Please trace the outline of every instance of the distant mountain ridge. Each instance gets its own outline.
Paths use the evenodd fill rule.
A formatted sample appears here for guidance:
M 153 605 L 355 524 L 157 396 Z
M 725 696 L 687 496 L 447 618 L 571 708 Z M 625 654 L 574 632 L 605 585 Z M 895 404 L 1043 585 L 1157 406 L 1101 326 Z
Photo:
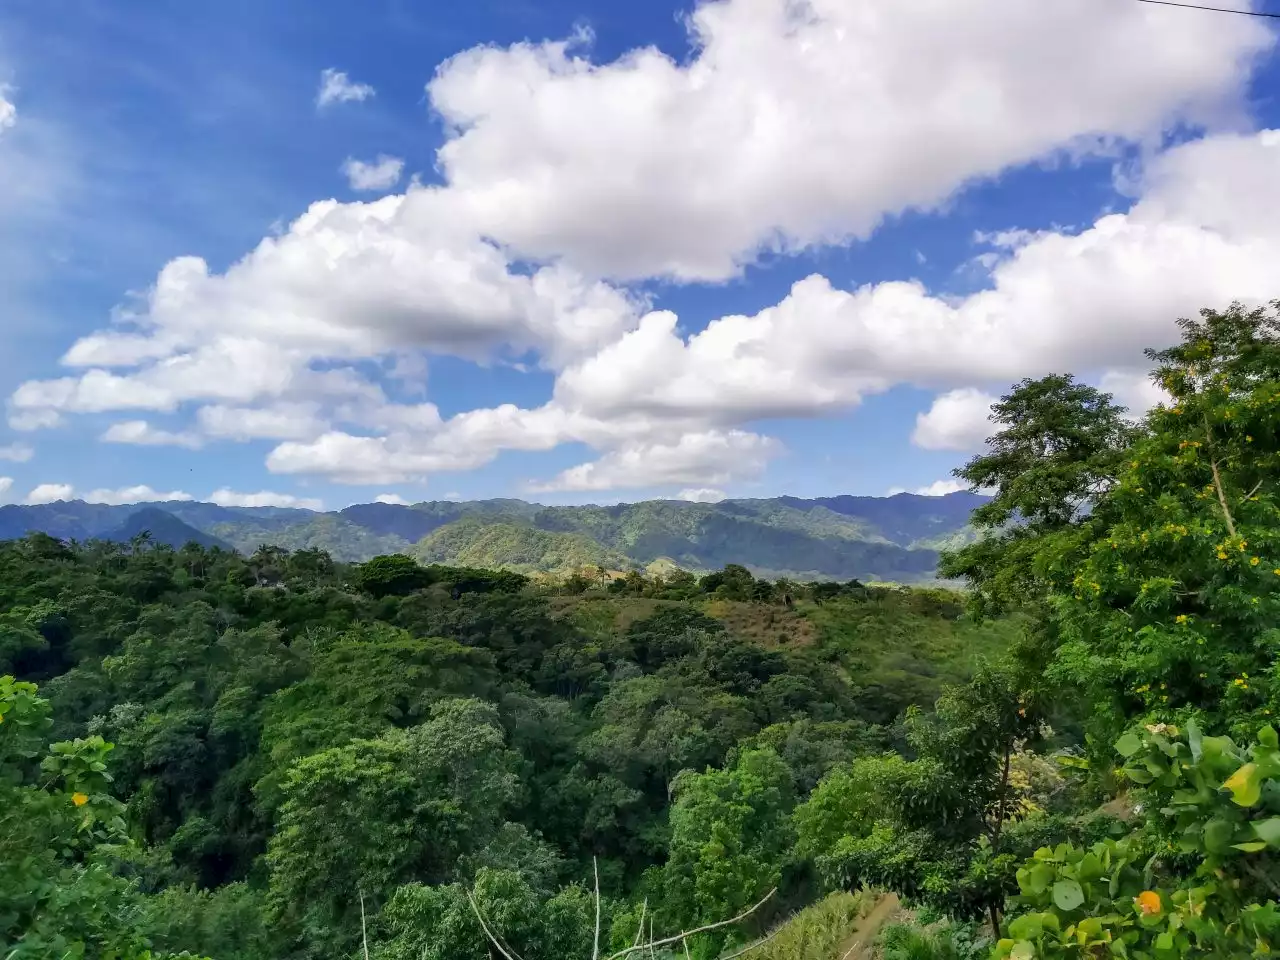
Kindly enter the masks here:
M 73 501 L 31 506 L 0 506 L 0 539 L 12 539 L 37 530 L 64 539 L 127 540 L 146 528 L 155 540 L 177 547 L 189 540 L 251 552 L 261 545 L 325 549 L 337 559 L 354 562 L 387 553 L 407 553 L 424 561 L 511 568 L 527 572 L 562 572 L 587 566 L 624 569 L 673 564 L 698 572 L 737 562 L 767 576 L 880 579 L 914 582 L 934 578 L 939 550 L 974 538 L 968 516 L 988 498 L 962 491 L 937 498 L 904 493 L 889 497 L 860 497 L 736 499 L 712 503 L 660 500 L 615 505 L 549 506 L 509 499 L 462 502 L 432 501 L 409 506 L 383 503 L 357 504 L 332 513 L 298 509 L 222 507 L 215 504 L 179 501 L 113 506 Z

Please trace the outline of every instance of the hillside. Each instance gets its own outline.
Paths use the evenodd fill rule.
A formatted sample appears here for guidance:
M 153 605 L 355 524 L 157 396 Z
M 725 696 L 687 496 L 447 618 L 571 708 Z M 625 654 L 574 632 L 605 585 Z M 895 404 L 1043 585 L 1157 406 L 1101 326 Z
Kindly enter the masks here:
M 148 534 L 153 543 L 167 545 L 176 549 L 193 542 L 205 548 L 215 547 L 228 550 L 232 549 L 229 544 L 184 522 L 176 516 L 156 507 L 149 507 L 129 515 L 120 526 L 106 533 L 102 539 L 118 542 L 126 542 L 139 535 Z
M 0 543 L 0 676 L 0 767 L 8 728 L 49 731 L 28 737 L 32 747 L 76 757 L 65 790 L 49 794 L 27 760 L 3 767 L 12 834 L 2 846 L 27 858 L 0 877 L 0 900 L 16 901 L 38 882 L 50 889 L 76 875 L 57 860 L 80 852 L 42 846 L 91 815 L 104 827 L 83 842 L 109 860 L 112 816 L 132 827 L 135 846 L 119 871 L 145 872 L 147 884 L 103 880 L 54 919 L 95 907 L 95 944 L 134 931 L 167 960 L 182 949 L 213 960 L 307 960 L 360 956 L 367 937 L 370 960 L 480 960 L 487 955 L 468 895 L 531 960 L 587 960 L 595 922 L 588 886 L 598 868 L 605 907 L 602 937 L 611 954 L 635 943 L 641 904 L 660 935 L 737 911 L 738 892 L 702 906 L 684 893 L 689 852 L 705 847 L 709 799 L 730 795 L 751 818 L 752 846 L 727 860 L 736 884 L 758 901 L 759 864 L 788 855 L 791 815 L 829 774 L 895 746 L 898 719 L 908 707 L 926 707 L 1013 641 L 1017 619 L 974 624 L 958 619 L 962 598 L 948 591 L 764 584 L 734 569 L 706 579 L 635 577 L 568 588 L 438 565 L 403 580 L 404 564 L 328 565 L 309 552 L 279 552 L 267 562 L 221 550 L 138 548 L 121 552 L 23 539 Z M 778 947 L 763 958 L 841 960 L 857 936 L 870 943 L 887 913 L 877 895 L 836 894 L 814 905 L 811 886 L 778 876 L 775 902 L 733 934 L 689 943 L 692 956 L 713 957 L 746 938 L 767 935 Z M 527 565 L 619 561 L 587 536 L 471 515 L 434 528 L 415 549 L 420 553 L 501 552 Z M 195 527 L 152 507 L 134 512 L 117 536 L 145 526 L 186 538 Z M 0 919 L 0 934 L 44 921 L 12 910 Z M 316 530 L 342 517 L 307 517 Z
M 73 502 L 0 508 L 0 540 L 38 530 L 63 539 L 128 539 L 138 527 L 125 521 L 144 510 L 160 525 L 159 514 L 169 514 L 193 530 L 248 554 L 265 544 L 291 549 L 322 549 L 341 562 L 359 562 L 380 554 L 407 553 L 425 561 L 509 568 L 526 572 L 564 572 L 586 566 L 642 570 L 656 563 L 705 572 L 736 562 L 766 576 L 920 582 L 933 578 L 939 548 L 961 544 L 972 537 L 967 516 L 984 498 L 960 492 L 943 497 L 920 496 L 742 499 L 710 504 L 663 500 L 605 506 L 548 506 L 509 499 L 463 502 L 426 502 L 413 505 L 359 504 L 334 512 L 268 508 L 224 508 L 213 504 L 177 502 L 114 506 Z

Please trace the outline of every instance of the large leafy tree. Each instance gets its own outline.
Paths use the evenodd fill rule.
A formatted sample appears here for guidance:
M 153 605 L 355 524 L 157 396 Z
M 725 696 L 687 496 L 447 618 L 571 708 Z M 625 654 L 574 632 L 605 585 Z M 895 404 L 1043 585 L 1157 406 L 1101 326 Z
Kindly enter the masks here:
M 983 536 L 978 541 L 942 556 L 940 574 L 968 580 L 979 611 L 996 611 L 1009 606 L 1022 606 L 1047 592 L 1041 558 L 1050 552 L 1050 542 L 1075 526 L 1114 482 L 1124 452 L 1136 433 L 1110 396 L 1067 375 L 1052 375 L 1037 380 L 1025 379 L 991 408 L 994 433 L 987 441 L 988 449 L 954 473 L 974 488 L 994 490 L 994 497 L 974 511 L 971 522 Z
M 1280 490 L 1276 485 L 1280 446 L 1280 303 L 1270 308 L 1203 311 L 1200 320 L 1182 320 L 1182 343 L 1151 355 L 1170 401 L 1149 415 L 1149 433 L 1127 453 L 1117 483 L 1098 506 L 1083 562 L 1055 569 L 1055 609 L 1063 638 L 1051 676 L 1085 690 L 1100 746 L 1108 745 L 1132 717 L 1153 713 L 1167 718 L 1195 713 L 1207 724 L 1228 723 L 1239 735 L 1249 735 L 1279 707 L 1273 682 L 1280 613 Z
M 266 859 L 271 870 L 269 896 L 272 912 L 310 948 L 331 956 L 333 942 L 350 942 L 357 930 L 362 898 L 376 906 L 384 902 L 398 884 L 414 881 L 437 883 L 450 880 L 458 857 L 479 848 L 495 835 L 507 812 L 520 797 L 514 755 L 507 749 L 495 707 L 478 700 L 450 699 L 434 705 L 428 722 L 372 740 L 359 740 L 303 758 L 292 767 L 282 785 L 283 800 Z

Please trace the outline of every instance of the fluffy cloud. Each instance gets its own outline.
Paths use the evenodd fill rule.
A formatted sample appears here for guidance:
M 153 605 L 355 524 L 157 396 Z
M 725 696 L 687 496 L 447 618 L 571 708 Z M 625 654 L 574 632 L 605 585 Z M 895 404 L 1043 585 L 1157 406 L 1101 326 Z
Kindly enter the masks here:
M 266 461 L 270 470 L 356 483 L 390 483 L 483 465 L 503 449 L 546 450 L 570 441 L 588 444 L 598 455 L 540 486 L 545 489 L 710 485 L 757 475 L 779 446 L 748 428 L 759 419 L 815 415 L 855 405 L 864 396 L 902 382 L 946 392 L 1055 370 L 1126 371 L 1141 347 L 1170 339 L 1173 318 L 1207 304 L 1269 296 L 1280 245 L 1277 135 L 1219 135 L 1157 155 L 1132 185 L 1137 203 L 1079 233 L 1006 233 L 992 239 L 989 289 L 957 300 L 902 281 L 843 291 L 819 275 L 800 281 L 780 303 L 749 316 L 725 316 L 692 337 L 617 281 L 666 276 L 691 281 L 729 278 L 764 250 L 788 251 L 867 235 L 887 214 L 936 207 L 969 182 L 1039 158 L 1113 151 L 1118 140 L 1151 142 L 1180 122 L 1218 126 L 1235 121 L 1250 66 L 1274 38 L 1250 17 L 1227 18 L 1208 34 L 1195 18 L 1104 0 L 1015 9 L 994 0 L 852 6 L 841 0 L 712 0 L 689 16 L 694 55 L 678 63 L 649 48 L 601 65 L 589 61 L 580 41 L 477 48 L 443 63 L 427 92 L 449 133 L 437 159 L 444 183 L 365 203 L 322 201 L 219 274 L 195 256 L 170 261 L 138 308 L 72 345 L 63 359 L 71 375 L 21 384 L 9 402 L 10 423 L 32 430 L 74 413 L 195 410 L 192 437 L 281 440 Z M 503 406 L 442 419 L 433 405 L 396 403 L 361 370 L 392 359 L 405 371 L 436 354 L 537 363 L 557 376 L 551 400 L 535 410 Z M 324 73 L 319 104 L 373 95 L 338 71 Z
M 30 461 L 34 455 L 34 449 L 25 443 L 13 443 L 4 446 L 0 446 L 0 460 L 21 463 Z
M 579 41 L 476 48 L 447 61 L 427 89 L 432 104 L 457 133 L 440 151 L 440 166 L 483 234 L 497 237 L 525 257 L 562 257 L 607 276 L 724 279 L 763 248 L 786 250 L 867 235 L 889 212 L 937 207 L 964 183 L 1066 149 L 1077 155 L 1110 147 L 1117 138 L 1150 139 L 1180 120 L 1214 123 L 1232 117 L 1253 62 L 1274 43 L 1264 25 L 1245 17 L 1225 18 L 1210 32 L 1194 17 L 1174 17 L 1141 4 L 1093 0 L 1051 5 L 964 0 L 941 4 L 831 0 L 724 0 L 700 3 L 687 20 L 696 54 L 680 63 L 651 48 L 635 50 L 608 64 L 593 64 Z
M 84 494 L 82 499 L 87 502 L 114 505 L 131 504 L 147 502 L 192 501 L 193 497 L 189 494 L 181 491 L 160 492 L 146 485 L 139 485 L 118 489 L 97 489 Z M 67 488 L 69 494 L 71 488 Z
M 377 495 L 374 499 L 375 503 L 394 505 L 410 505 L 408 501 L 398 494 L 392 493 L 385 493 Z
M 290 494 L 262 491 L 255 493 L 246 493 L 236 492 L 223 487 L 208 496 L 209 502 L 226 507 L 273 507 L 294 508 L 319 511 L 323 509 L 323 504 L 319 499 L 298 497 Z
M 1138 419 L 1145 415 L 1150 409 L 1169 400 L 1169 394 L 1151 378 L 1149 369 L 1110 370 L 1103 375 L 1099 384 L 1100 389 L 1112 395 L 1115 402 L 1125 407 L 1131 419 Z
M 342 171 L 351 189 L 361 191 L 378 191 L 390 189 L 399 181 L 404 167 L 404 160 L 386 155 L 379 155 L 375 161 L 367 162 L 349 158 L 343 164 Z
M 981 447 L 994 430 L 990 417 L 992 405 L 998 398 L 973 388 L 962 388 L 937 396 L 929 410 L 918 415 L 911 439 L 914 444 L 924 449 L 970 451 Z
M 534 491 L 598 491 L 618 489 L 640 489 L 658 486 L 674 486 L 701 481 L 712 484 L 724 483 L 732 479 L 757 477 L 778 448 L 777 441 L 757 434 L 736 430 L 724 432 L 708 432 L 684 435 L 674 442 L 637 445 L 609 452 L 599 459 L 570 468 L 548 482 L 533 485 Z
M 9 88 L 0 84 L 0 134 L 16 125 L 17 119 L 17 108 L 8 98 Z
M 724 491 L 712 488 L 689 488 L 680 491 L 677 495 L 677 499 L 697 503 L 717 503 L 725 499 L 726 495 Z
M 0 477 L 0 506 L 9 502 L 8 493 L 12 488 L 14 480 L 9 477 Z
M 326 68 L 321 73 L 320 83 L 316 98 L 316 107 L 321 108 L 337 103 L 359 102 L 374 96 L 376 92 L 372 86 L 362 83 L 353 82 L 346 72 L 331 68 Z
M 38 505 L 73 499 L 75 489 L 69 484 L 46 483 L 35 486 L 27 495 L 24 502 L 29 505 Z
M 145 420 L 121 421 L 110 425 L 100 438 L 105 442 L 147 446 L 176 446 L 196 449 L 203 445 L 203 440 L 199 435 L 185 431 L 168 431 L 154 427 Z

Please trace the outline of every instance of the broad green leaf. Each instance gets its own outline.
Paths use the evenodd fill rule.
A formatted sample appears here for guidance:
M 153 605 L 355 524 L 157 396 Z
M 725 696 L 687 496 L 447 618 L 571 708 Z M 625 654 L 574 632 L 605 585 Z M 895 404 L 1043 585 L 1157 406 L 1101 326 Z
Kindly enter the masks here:
M 1142 749 L 1142 741 L 1135 733 L 1129 732 L 1120 737 L 1116 742 L 1114 746 L 1117 751 L 1127 759 L 1133 756 Z
M 1008 925 L 1008 933 L 1017 940 L 1026 941 L 1039 936 L 1043 930 L 1043 924 L 1040 913 L 1028 913 L 1014 919 Z
M 1247 763 L 1242 766 L 1229 778 L 1223 784 L 1223 788 L 1231 791 L 1233 795 L 1233 801 L 1238 805 L 1248 807 L 1256 805 L 1260 799 L 1261 787 L 1261 773 L 1256 763 Z
M 1084 902 L 1084 893 L 1079 883 L 1071 879 L 1064 879 L 1056 882 L 1053 886 L 1052 896 L 1055 904 L 1060 910 L 1069 911 L 1076 909 Z
M 1191 718 L 1186 725 L 1188 741 L 1193 763 L 1199 764 L 1203 754 L 1201 730 L 1195 720 Z
M 1205 824 L 1203 832 L 1204 845 L 1210 852 L 1217 853 L 1224 852 L 1230 845 L 1235 833 L 1235 825 L 1226 819 L 1219 817 L 1215 817 Z
M 1273 848 L 1280 848 L 1280 817 L 1272 817 L 1267 819 L 1254 822 L 1252 826 L 1255 834 L 1260 841 Z
M 1233 844 L 1232 848 L 1248 853 L 1253 853 L 1266 849 L 1267 845 L 1264 841 L 1248 841 L 1243 843 Z
M 1019 941 L 1013 948 L 1009 956 L 1013 960 L 1034 960 L 1035 954 L 1035 945 L 1027 941 Z
M 1280 747 L 1280 740 L 1275 729 L 1271 725 L 1266 725 L 1258 732 L 1258 741 L 1268 748 L 1275 749 Z

